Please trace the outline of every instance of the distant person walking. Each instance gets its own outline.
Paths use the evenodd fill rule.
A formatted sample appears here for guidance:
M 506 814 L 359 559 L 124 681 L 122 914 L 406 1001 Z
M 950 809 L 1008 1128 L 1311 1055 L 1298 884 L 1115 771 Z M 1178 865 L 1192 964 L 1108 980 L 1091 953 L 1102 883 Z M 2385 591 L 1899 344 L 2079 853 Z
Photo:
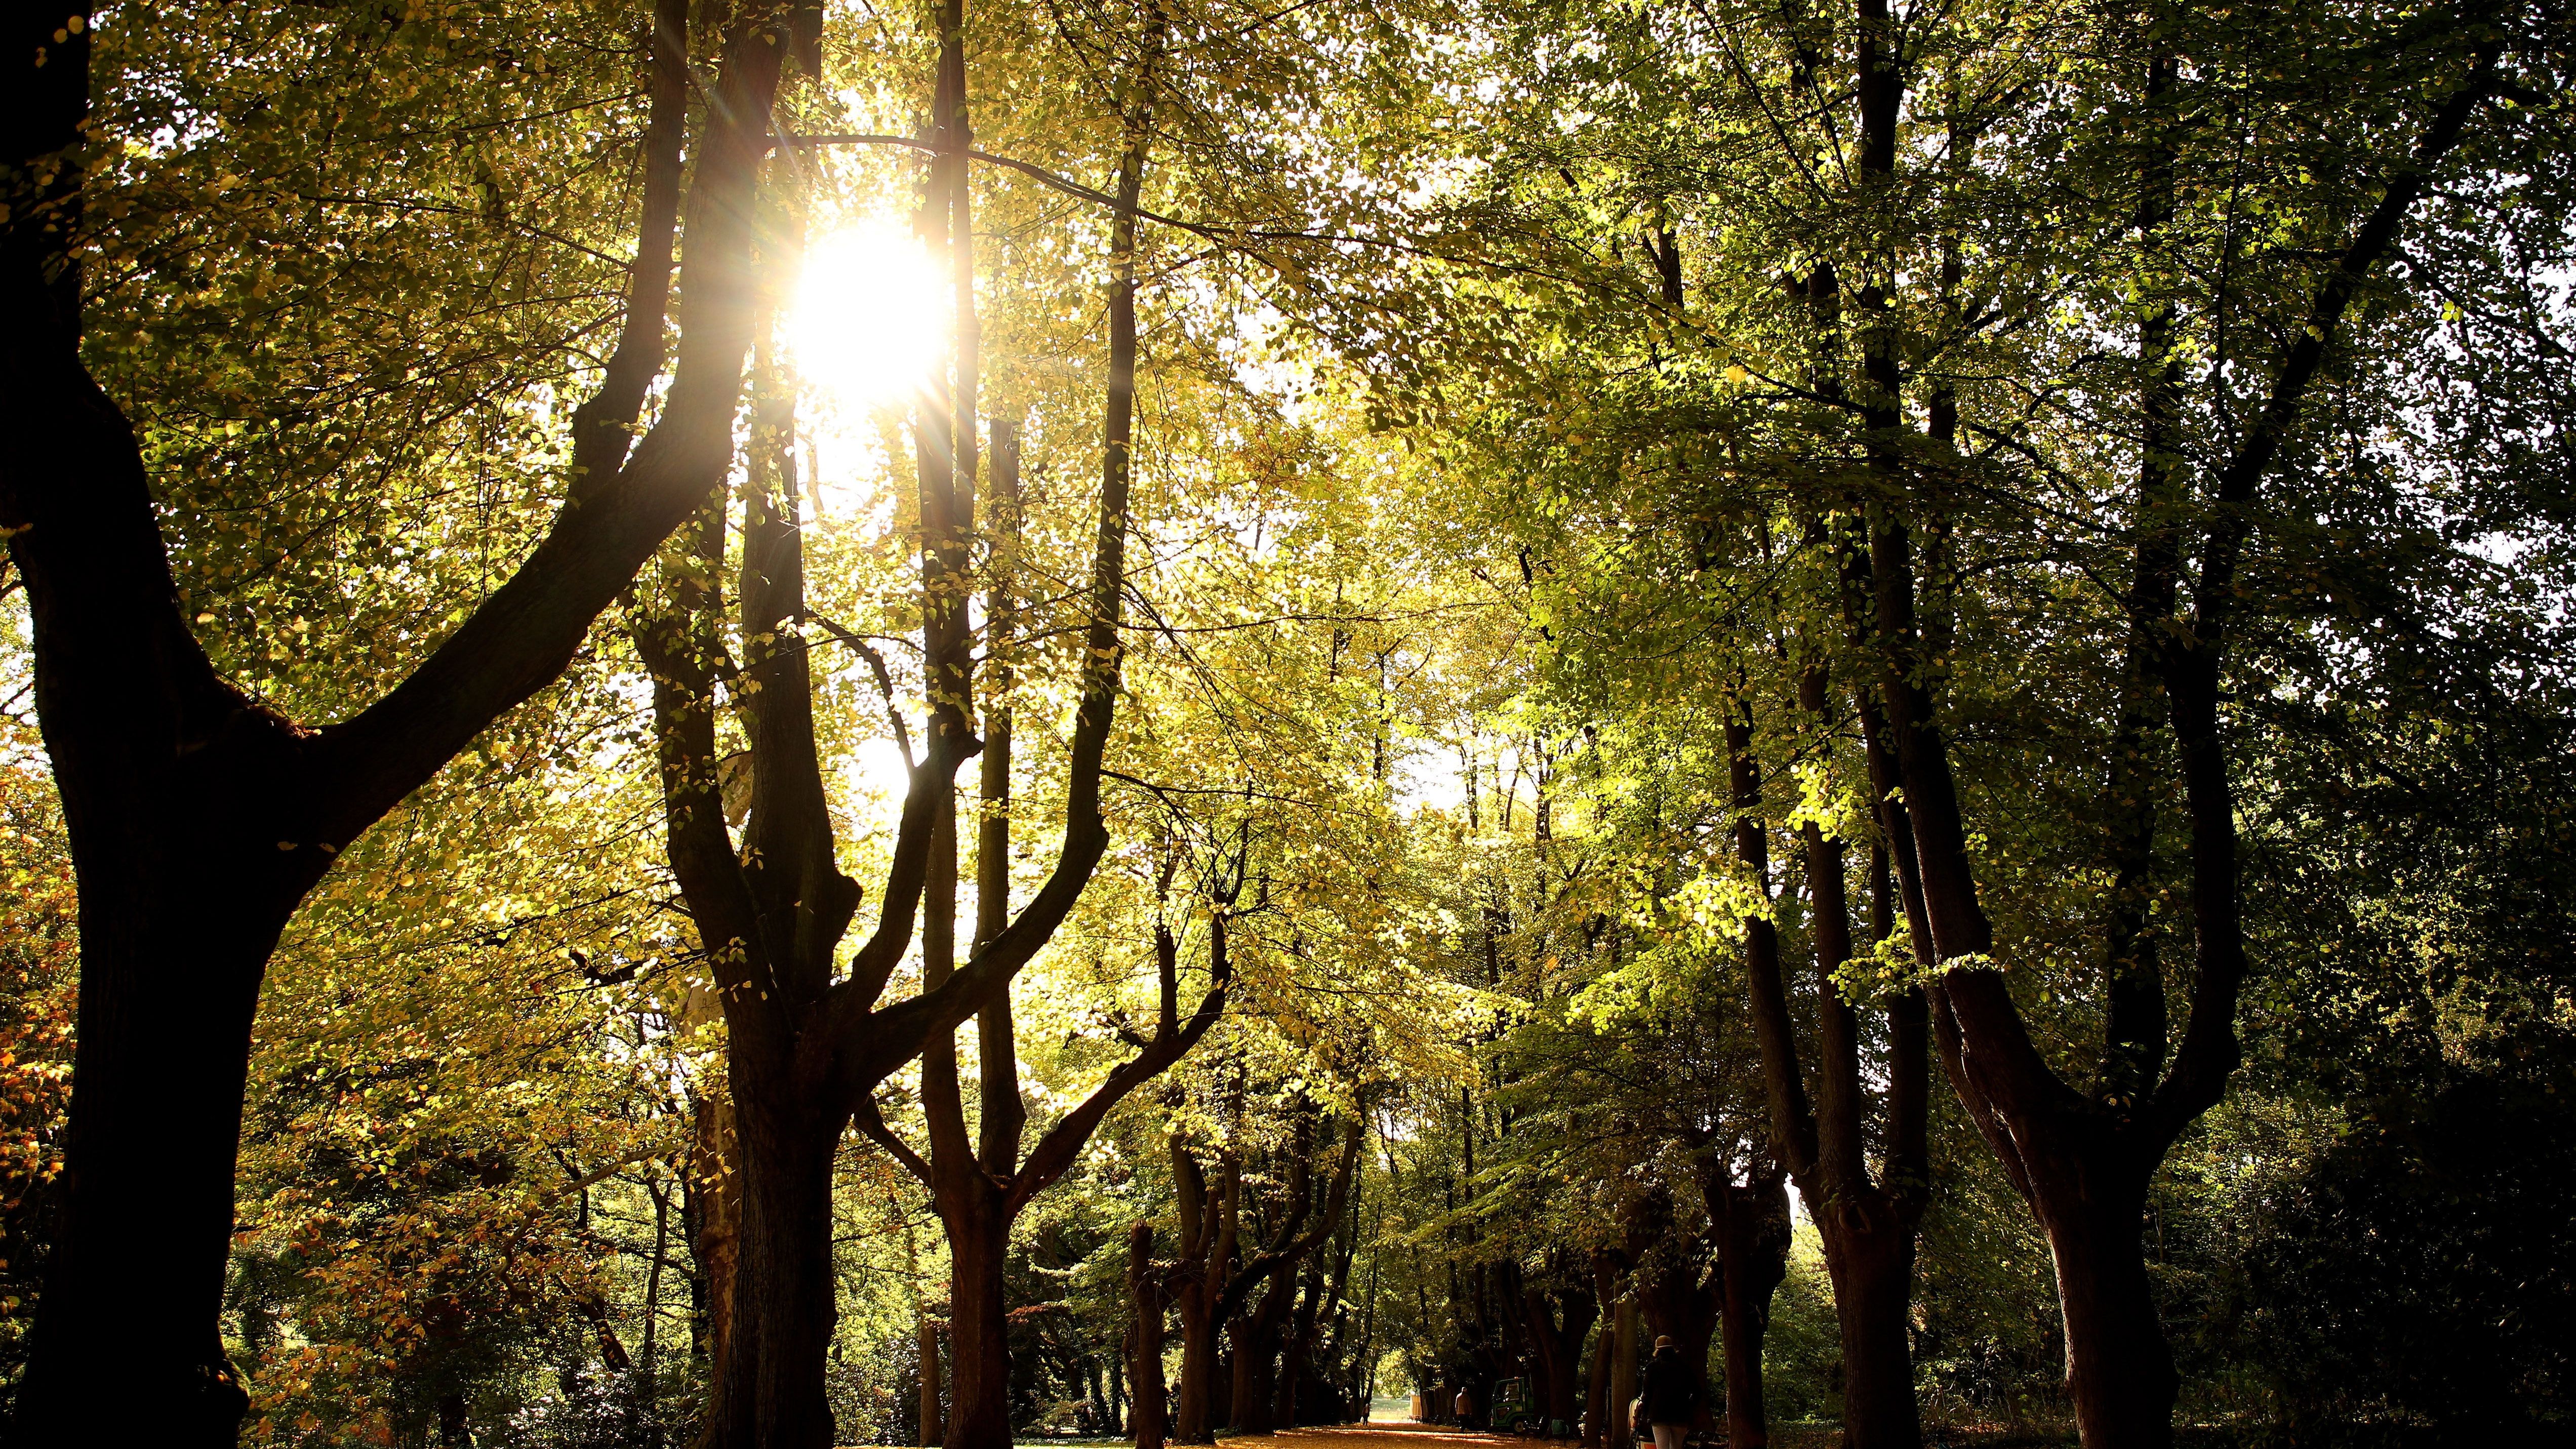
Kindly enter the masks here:
M 1653 1355 L 1644 1368 L 1640 1396 L 1641 1416 L 1649 1423 L 1656 1449 L 1683 1449 L 1684 1440 L 1696 1415 L 1702 1390 L 1699 1371 L 1688 1362 L 1671 1336 L 1658 1336 Z

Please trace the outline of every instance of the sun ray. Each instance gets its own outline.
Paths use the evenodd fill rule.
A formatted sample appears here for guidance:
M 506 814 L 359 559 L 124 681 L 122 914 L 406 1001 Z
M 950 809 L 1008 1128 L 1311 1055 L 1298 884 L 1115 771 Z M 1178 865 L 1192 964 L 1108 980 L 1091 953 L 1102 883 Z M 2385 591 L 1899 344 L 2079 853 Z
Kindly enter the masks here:
M 941 355 L 945 325 L 942 277 L 916 238 L 894 218 L 867 218 L 824 234 L 809 244 L 787 316 L 787 347 L 809 394 L 851 416 L 853 424 L 869 410 L 904 406 L 933 375 Z

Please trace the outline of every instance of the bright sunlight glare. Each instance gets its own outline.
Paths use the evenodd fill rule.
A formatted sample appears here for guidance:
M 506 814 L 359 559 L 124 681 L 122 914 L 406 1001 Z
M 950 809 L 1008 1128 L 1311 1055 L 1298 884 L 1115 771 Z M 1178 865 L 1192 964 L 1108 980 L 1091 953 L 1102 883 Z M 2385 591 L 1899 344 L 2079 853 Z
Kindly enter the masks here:
M 869 218 L 827 233 L 809 243 L 788 317 L 787 344 L 804 384 L 848 412 L 902 405 L 930 378 L 940 358 L 944 320 L 942 277 L 908 227 L 891 218 Z

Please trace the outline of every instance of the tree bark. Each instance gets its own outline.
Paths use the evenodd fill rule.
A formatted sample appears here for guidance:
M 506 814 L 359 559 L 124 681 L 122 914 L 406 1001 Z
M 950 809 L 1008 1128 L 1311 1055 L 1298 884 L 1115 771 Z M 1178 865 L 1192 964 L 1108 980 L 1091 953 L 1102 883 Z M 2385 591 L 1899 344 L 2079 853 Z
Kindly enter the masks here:
M 1150 1224 L 1140 1220 L 1130 1233 L 1128 1283 L 1134 1310 L 1129 1363 L 1132 1441 L 1136 1449 L 1165 1449 L 1167 1410 L 1163 1357 L 1164 1353 L 1166 1296 L 1161 1273 L 1153 1260 L 1154 1233 Z
M 962 1213 L 944 1213 L 951 1253 L 951 1410 L 945 1442 L 949 1449 L 1007 1449 L 1011 1441 L 1010 1402 L 1010 1360 L 1004 1274 L 1009 1248 L 1009 1220 L 999 1193 L 965 1194 Z
M 1705 1389 L 1705 1369 L 1720 1321 L 1723 1295 L 1722 1273 L 1703 1277 L 1692 1270 L 1677 1267 L 1642 1275 L 1635 1292 L 1646 1330 L 1641 1336 L 1670 1337 Z
M 1232 1363 L 1233 1429 L 1242 1434 L 1269 1434 L 1277 1427 L 1274 1418 L 1280 1323 L 1294 1295 L 1294 1272 L 1281 1272 L 1272 1276 L 1259 1301 L 1235 1316 L 1226 1328 Z
M 1640 1354 L 1640 1308 L 1636 1293 L 1630 1292 L 1619 1299 L 1613 1318 L 1615 1339 L 1613 1351 L 1609 1432 L 1607 1439 L 1608 1449 L 1628 1449 L 1636 1440 L 1628 1406 L 1639 1390 Z
M 1768 1443 L 1761 1350 L 1770 1319 L 1773 1293 L 1785 1277 L 1791 1230 L 1784 1177 L 1775 1169 L 1754 1172 L 1749 1185 L 1737 1186 L 1712 1173 L 1706 1193 L 1713 1216 L 1723 1280 L 1720 1321 L 1728 1449 L 1763 1449 Z
M 697 1349 L 709 1364 L 726 1363 L 733 1326 L 742 1212 L 741 1181 L 731 1105 L 723 1095 L 711 1092 L 695 1098 L 688 1190 L 696 1272 L 702 1281 L 693 1286 L 700 1300 Z M 721 1375 L 710 1373 L 711 1392 L 722 1395 Z
M 942 1348 L 939 1322 L 925 1309 L 917 1315 L 918 1354 L 921 1368 L 918 1407 L 918 1442 L 925 1449 L 943 1442 L 946 1433 L 943 1396 Z
M 1186 1445 L 1213 1444 L 1217 1409 L 1214 1401 L 1220 1299 L 1234 1254 L 1239 1222 L 1240 1176 L 1227 1161 L 1218 1192 L 1210 1193 L 1203 1171 L 1177 1135 L 1167 1140 L 1176 1188 L 1181 1256 L 1170 1279 L 1183 1337 L 1180 1391 L 1173 1432 L 1174 1441 Z
M 1617 1269 L 1608 1251 L 1595 1250 L 1591 1266 L 1596 1319 L 1600 1329 L 1595 1337 L 1581 1438 L 1584 1449 L 1612 1449 L 1609 1427 L 1615 1397 L 1612 1384 L 1617 1340 L 1616 1320 L 1618 1296 Z
M 743 1206 L 733 1325 L 711 1413 L 722 1415 L 706 1425 L 707 1442 L 744 1445 L 830 1445 L 834 1424 L 825 1394 L 826 1360 L 837 1316 L 836 1283 L 831 1258 L 832 1172 L 839 1122 L 823 1130 L 807 1112 L 785 1117 L 758 1105 L 782 1095 L 762 1092 L 747 1112 L 738 1098 Z
M 1532 1285 L 1524 1289 L 1530 1339 L 1537 1351 L 1544 1392 L 1542 1406 L 1545 1418 L 1571 1426 L 1578 1422 L 1582 1411 L 1581 1350 L 1597 1312 L 1591 1292 L 1567 1293 Z
M 2154 1302 L 2146 1269 L 2142 1229 L 2146 1190 L 2154 1163 L 2103 1163 L 2070 1153 L 2075 1171 L 2063 1172 L 2067 1162 L 2053 1159 L 2040 1169 L 2041 1223 L 2050 1245 L 2065 1328 L 2067 1382 L 2086 1449 L 2161 1449 L 2171 1443 L 2171 1418 L 2180 1382 Z
M 1183 1347 L 1179 1401 L 1174 1419 L 1173 1440 L 1184 1445 L 1214 1444 L 1212 1391 L 1216 1368 L 1216 1321 L 1204 1300 L 1209 1296 L 1192 1284 L 1184 1283 L 1175 1298 L 1180 1307 Z
M 1106 1431 L 1113 1436 L 1123 1437 L 1132 1434 L 1132 1403 L 1129 1388 L 1129 1365 L 1124 1357 L 1112 1364 L 1108 1377 L 1108 1417 Z
M 1844 1421 L 1847 1444 L 1915 1445 L 1921 1442 L 1909 1338 L 1915 1240 L 1911 1225 L 1885 1226 L 1874 1224 L 1819 1233 L 1832 1245 L 1827 1265 L 1833 1282 L 1844 1373 Z
M 1325 1267 L 1321 1260 L 1310 1258 L 1305 1268 L 1303 1290 L 1296 1295 L 1281 1338 L 1281 1364 L 1276 1387 L 1272 1421 L 1279 1428 L 1299 1427 L 1303 1392 L 1318 1329 L 1322 1301 L 1328 1294 Z

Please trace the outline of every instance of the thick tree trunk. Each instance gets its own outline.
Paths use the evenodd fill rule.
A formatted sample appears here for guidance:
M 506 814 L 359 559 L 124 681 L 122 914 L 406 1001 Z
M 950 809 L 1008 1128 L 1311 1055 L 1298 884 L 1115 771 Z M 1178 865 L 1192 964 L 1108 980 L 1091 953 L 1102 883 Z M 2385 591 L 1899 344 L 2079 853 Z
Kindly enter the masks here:
M 1178 1295 L 1183 1344 L 1178 1402 L 1173 1421 L 1172 1438 L 1183 1445 L 1213 1445 L 1216 1407 L 1213 1394 L 1217 1364 L 1216 1324 L 1209 1305 L 1213 1294 L 1196 1284 L 1187 1284 Z
M 1606 1449 L 1626 1449 L 1636 1440 L 1628 1406 L 1638 1392 L 1640 1361 L 1639 1331 L 1641 1314 L 1635 1293 L 1620 1299 L 1613 1317 L 1615 1328 Z
M 734 1320 L 701 1441 L 702 1449 L 831 1449 L 835 1426 L 824 1390 L 828 1352 L 837 1318 L 837 1279 L 832 1266 L 832 1174 L 840 1124 L 808 1113 L 784 1118 L 750 1109 L 751 1093 L 736 1093 L 742 1216 Z M 796 1093 L 761 1092 L 759 1100 L 798 1100 Z M 735 1081 L 745 1080 L 738 1061 Z
M 1590 1294 L 1555 1294 L 1533 1289 L 1526 1292 L 1530 1337 L 1537 1352 L 1541 1392 L 1533 1396 L 1545 1419 L 1572 1427 L 1579 1419 L 1582 1408 L 1581 1348 L 1596 1313 Z M 1558 1305 L 1562 1303 L 1563 1325 L 1558 1322 Z
M 1112 1366 L 1108 1378 L 1108 1422 L 1106 1432 L 1116 1438 L 1132 1434 L 1133 1428 L 1128 1386 L 1129 1363 L 1123 1358 Z M 1158 1436 L 1164 1431 L 1157 1429 Z
M 1307 1342 L 1293 1330 L 1284 1335 L 1275 1384 L 1271 1423 L 1276 1429 L 1296 1428 L 1301 1422 L 1300 1414 L 1306 1398 L 1300 1391 L 1308 1374 L 1311 1350 Z
M 1280 1363 L 1273 1402 L 1272 1423 L 1279 1428 L 1294 1428 L 1300 1424 L 1300 1407 L 1318 1327 L 1321 1300 L 1326 1291 L 1324 1264 L 1311 1260 L 1306 1268 L 1304 1292 L 1297 1306 L 1286 1315 L 1286 1330 L 1282 1336 Z M 1294 1281 L 1295 1274 L 1282 1274 L 1283 1287 Z
M 1567 1348 L 1546 1365 L 1545 1411 L 1551 1425 L 1564 1425 L 1569 1432 L 1579 1420 L 1582 1410 L 1581 1362 L 1578 1349 Z
M 1152 1260 L 1154 1237 L 1151 1225 L 1140 1220 L 1131 1231 L 1129 1251 L 1129 1284 L 1134 1313 L 1130 1344 L 1129 1374 L 1132 1382 L 1132 1435 L 1135 1449 L 1164 1449 L 1166 1433 L 1166 1393 L 1163 1367 L 1165 1307 L 1161 1277 Z
M 1704 1281 L 1691 1275 L 1695 1270 L 1672 1271 L 1645 1284 L 1637 1294 L 1646 1329 L 1653 1337 L 1672 1336 L 1684 1360 L 1705 1385 L 1705 1371 L 1718 1327 L 1723 1293 L 1723 1271 Z
M 952 1260 L 951 1293 L 951 1408 L 945 1441 L 947 1449 L 1010 1449 L 1010 1376 L 1004 1274 L 1009 1242 L 1008 1221 L 1000 1194 L 983 1182 L 958 1195 L 963 1199 L 946 1217 Z
M 1845 1383 L 1843 1420 L 1847 1444 L 1853 1449 L 1909 1449 L 1922 1443 L 1914 1389 L 1909 1334 L 1915 1234 L 1912 1221 L 1851 1221 L 1860 1215 L 1828 1213 L 1818 1223 L 1828 1246 L 1827 1264 L 1834 1287 Z
M 2042 1225 L 2050 1244 L 2065 1326 L 2067 1383 L 2085 1449 L 2169 1449 L 2179 1381 L 2146 1273 L 2142 1228 L 2146 1174 L 2088 1165 L 2061 1176 L 2044 1170 L 2033 1180 Z
M 17 1425 L 19 1443 L 231 1443 L 247 1404 L 216 1329 L 233 1224 L 232 1184 L 253 1007 L 276 925 L 225 932 L 223 923 L 242 909 L 202 899 L 224 888 L 213 879 L 182 885 L 153 870 L 111 871 L 85 859 L 81 869 L 83 956 L 70 1140 L 60 1223 Z M 134 889 L 112 904 L 99 883 L 118 876 Z
M 1730 1284 L 1721 1320 L 1726 1444 L 1732 1449 L 1766 1449 L 1768 1438 L 1761 1350 L 1768 1327 L 1770 1290 L 1738 1289 Z
M 1761 1356 L 1774 1292 L 1785 1277 L 1791 1227 L 1784 1183 L 1777 1175 L 1757 1178 L 1749 1187 L 1713 1183 L 1707 1192 L 1713 1210 L 1718 1211 L 1717 1235 L 1723 1284 L 1720 1309 L 1727 1449 L 1765 1449 L 1768 1443 Z
M 712 1093 L 694 1098 L 688 1196 L 696 1270 L 703 1282 L 692 1285 L 699 1298 L 696 1349 L 711 1365 L 724 1362 L 733 1321 L 741 1213 L 741 1178 L 737 1168 L 731 1103 L 722 1095 Z
M 1592 1380 L 1584 1391 L 1584 1449 L 1610 1449 L 1610 1363 L 1618 1354 L 1618 1289 L 1615 1285 L 1615 1269 L 1600 1255 L 1592 1263 L 1592 1300 L 1601 1331 L 1592 1336 Z
M 1288 1287 L 1288 1275 L 1282 1274 L 1270 1285 L 1259 1305 L 1236 1317 L 1228 1326 L 1228 1339 L 1233 1361 L 1231 1397 L 1235 1429 L 1244 1434 L 1265 1434 L 1274 1431 L 1273 1410 L 1278 1353 L 1278 1328 Z

